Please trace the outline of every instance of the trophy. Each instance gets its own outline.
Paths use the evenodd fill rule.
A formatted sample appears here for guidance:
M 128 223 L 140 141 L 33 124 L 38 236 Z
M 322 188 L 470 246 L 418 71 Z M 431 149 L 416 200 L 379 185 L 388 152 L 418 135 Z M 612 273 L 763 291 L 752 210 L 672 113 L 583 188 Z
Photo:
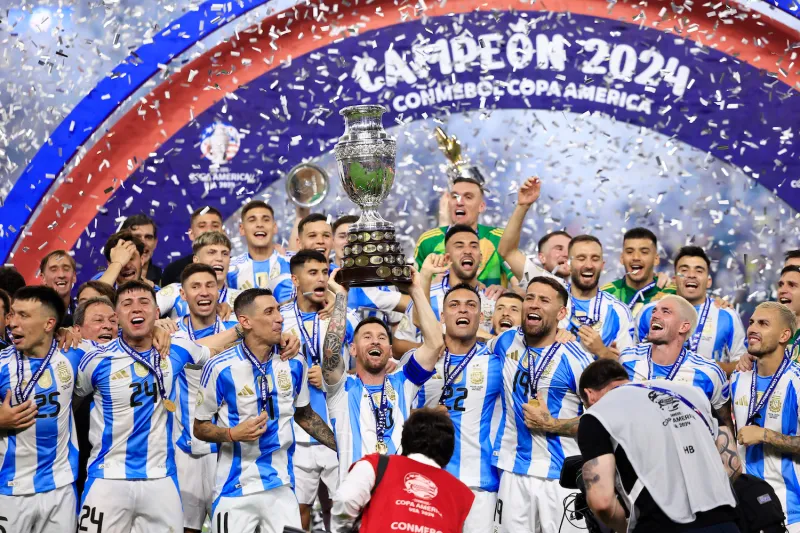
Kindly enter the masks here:
M 362 209 L 359 220 L 350 226 L 348 232 L 348 242 L 344 249 L 343 265 L 337 274 L 336 281 L 344 285 L 358 287 L 380 286 L 393 284 L 401 288 L 407 287 L 411 280 L 411 273 L 401 246 L 396 240 L 395 227 L 377 212 L 377 208 L 388 195 L 394 181 L 395 169 L 396 142 L 382 127 L 382 115 L 387 111 L 383 105 L 360 105 L 344 108 L 340 112 L 345 121 L 345 130 L 334 150 L 341 182 L 350 199 Z
M 308 163 L 301 163 L 292 168 L 286 176 L 286 191 L 289 198 L 296 206 L 308 208 L 316 206 L 323 201 L 327 194 L 329 189 L 329 179 L 327 173 L 321 168 L 315 165 Z
M 486 182 L 485 175 L 482 169 L 476 165 L 470 163 L 469 158 L 462 154 L 462 147 L 455 135 L 448 137 L 447 133 L 440 127 L 436 127 L 435 133 L 440 147 L 450 162 L 447 169 L 448 178 L 451 185 L 458 179 L 465 179 L 473 182 L 483 188 Z

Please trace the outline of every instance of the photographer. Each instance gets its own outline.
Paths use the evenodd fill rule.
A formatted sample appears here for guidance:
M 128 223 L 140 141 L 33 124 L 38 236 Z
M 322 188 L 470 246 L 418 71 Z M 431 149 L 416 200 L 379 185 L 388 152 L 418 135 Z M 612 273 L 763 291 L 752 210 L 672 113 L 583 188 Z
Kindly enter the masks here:
M 735 500 L 730 481 L 742 472 L 731 431 L 713 417 L 710 403 L 701 390 L 688 385 L 662 380 L 631 384 L 625 369 L 614 360 L 598 360 L 587 367 L 580 378 L 579 391 L 587 410 L 579 423 L 578 442 L 585 463 L 582 470 L 588 506 L 601 521 L 618 532 L 672 532 L 737 533 Z

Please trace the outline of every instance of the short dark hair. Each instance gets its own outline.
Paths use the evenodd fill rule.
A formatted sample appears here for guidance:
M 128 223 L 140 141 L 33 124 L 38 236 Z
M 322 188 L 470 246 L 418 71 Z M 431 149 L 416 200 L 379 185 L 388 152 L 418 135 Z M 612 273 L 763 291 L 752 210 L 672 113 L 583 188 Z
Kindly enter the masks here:
M 388 336 L 390 343 L 392 342 L 392 334 L 391 330 L 387 324 L 382 320 L 375 316 L 371 316 L 363 319 L 358 324 L 355 329 L 353 335 L 354 340 L 358 334 L 359 330 L 364 326 L 371 324 L 380 324 L 385 330 Z
M 781 270 L 780 274 L 781 278 L 785 273 L 787 273 L 791 272 L 800 273 L 800 266 L 792 265 L 790 265 L 785 267 Z
M 602 244 L 598 238 L 592 235 L 586 234 L 581 234 L 583 235 L 578 235 L 572 238 L 569 244 L 568 249 L 568 253 L 570 252 L 574 245 L 584 242 L 590 242 L 595 243 L 602 248 Z
M 406 456 L 416 453 L 424 455 L 432 459 L 443 468 L 449 463 L 454 452 L 455 442 L 455 431 L 453 423 L 448 415 L 438 410 L 426 408 L 414 410 L 406 420 L 403 427 L 401 438 L 402 454 Z
M 442 302 L 443 307 L 447 301 L 450 295 L 454 292 L 458 290 L 466 290 L 472 292 L 477 298 L 480 303 L 480 296 L 476 289 L 466 283 L 460 283 L 456 285 L 449 288 L 444 295 Z
M 223 216 L 219 210 L 211 206 L 204 206 L 193 211 L 190 217 L 190 224 L 193 223 L 196 218 L 207 214 L 211 214 L 215 215 L 220 218 L 221 221 L 223 221 Z
M 56 291 L 49 287 L 41 285 L 34 285 L 20 288 L 14 293 L 14 301 L 37 301 L 55 315 L 56 324 L 60 324 L 66 313 L 66 307 L 63 301 Z
M 625 232 L 623 236 L 623 244 L 626 240 L 635 239 L 643 239 L 650 240 L 657 249 L 658 241 L 656 235 L 650 230 L 646 228 L 640 227 L 635 227 Z
M 784 255 L 784 260 L 786 261 L 790 259 L 800 259 L 800 249 L 794 249 L 796 250 L 791 250 L 786 252 Z
M 241 217 L 243 221 L 247 213 L 253 209 L 262 208 L 267 209 L 274 218 L 274 209 L 270 205 L 265 202 L 261 200 L 252 200 L 244 205 L 241 211 Z
M 468 183 L 476 185 L 480 190 L 482 195 L 485 193 L 484 188 L 484 184 L 475 179 L 467 177 L 458 177 L 453 180 L 452 185 L 460 183 Z
M 125 241 L 132 242 L 140 255 L 144 255 L 145 246 L 142 240 L 137 237 L 129 230 L 123 230 L 111 235 L 106 242 L 103 249 L 104 256 L 109 263 L 111 261 L 110 256 L 111 250 L 117 245 L 119 241 Z
M 7 314 L 10 312 L 11 298 L 8 293 L 4 290 L 0 288 L 0 303 L 2 303 L 4 309 L 3 314 Z M 1 337 L 5 332 L 0 332 Z
M 265 288 L 260 288 L 256 287 L 245 290 L 238 295 L 234 301 L 234 314 L 238 316 L 244 313 L 254 302 L 258 297 L 265 296 L 273 296 L 272 290 Z
M 115 304 L 119 303 L 119 299 L 125 294 L 138 291 L 148 292 L 153 298 L 154 305 L 156 305 L 156 291 L 148 284 L 141 280 L 132 280 L 124 283 L 117 289 L 117 299 Z
M 141 226 L 152 225 L 154 237 L 158 238 L 157 225 L 153 219 L 144 213 L 128 216 L 120 227 L 120 230 L 131 230 L 135 227 Z
M 75 311 L 73 318 L 74 323 L 79 326 L 83 326 L 85 321 L 86 312 L 91 305 L 100 304 L 106 305 L 114 309 L 114 306 L 110 300 L 105 297 L 93 297 L 79 304 Z
M 328 265 L 328 261 L 325 257 L 324 254 L 316 250 L 306 249 L 301 249 L 290 258 L 290 270 L 293 275 L 296 271 L 310 261 L 316 261 Z
M 202 263 L 193 262 L 187 265 L 183 270 L 180 277 L 180 282 L 182 286 L 188 278 L 198 273 L 205 273 L 210 274 L 216 281 L 216 271 L 209 265 Z
M 464 232 L 468 232 L 474 235 L 479 238 L 477 232 L 470 226 L 463 224 L 455 224 L 448 229 L 445 235 L 445 246 L 449 240 L 456 234 Z
M 711 262 L 708 256 L 702 247 L 692 245 L 681 247 L 675 257 L 674 262 L 674 267 L 677 271 L 677 266 L 680 259 L 684 257 L 698 257 L 704 260 L 707 266 L 709 273 L 711 272 Z
M 601 390 L 613 382 L 623 380 L 627 381 L 630 379 L 626 370 L 618 361 L 610 359 L 598 359 L 586 367 L 582 373 L 579 382 L 579 394 L 583 401 L 587 401 L 586 389 Z
M 571 240 L 572 236 L 568 232 L 561 230 L 557 230 L 546 234 L 538 241 L 537 246 L 537 251 L 541 251 L 547 242 L 552 238 L 558 236 L 565 236 Z
M 524 298 L 519 294 L 513 291 L 509 290 L 503 293 L 499 296 L 498 301 L 502 298 L 512 298 L 524 303 Z
M 556 291 L 564 306 L 566 306 L 569 299 L 569 295 L 565 287 L 560 282 L 553 278 L 548 276 L 536 276 L 529 281 L 528 288 L 535 283 L 543 284 L 552 288 Z
M 192 251 L 195 256 L 203 247 L 214 245 L 219 245 L 227 247 L 229 251 L 232 249 L 232 244 L 229 238 L 222 231 L 207 231 L 196 238 L 192 244 Z
M 298 226 L 298 234 L 302 234 L 305 226 L 308 224 L 321 221 L 327 223 L 327 216 L 319 213 L 311 213 L 299 221 Z
M 52 258 L 60 259 L 65 258 L 69 261 L 74 271 L 77 271 L 77 267 L 75 259 L 70 255 L 67 251 L 59 249 L 60 250 L 54 250 L 45 255 L 40 262 L 39 269 L 41 274 L 43 274 L 48 263 Z
M 110 300 L 112 304 L 116 305 L 116 292 L 113 286 L 98 280 L 90 280 L 79 286 L 76 294 L 77 298 L 80 298 L 80 294 L 86 289 L 90 288 L 99 293 L 103 296 Z
M 26 282 L 23 276 L 19 273 L 15 267 L 11 266 L 0 267 L 0 288 L 6 291 L 10 295 L 14 295 L 18 289 L 26 286 Z
M 359 217 L 355 215 L 345 215 L 340 217 L 335 221 L 333 222 L 332 227 L 332 232 L 335 234 L 339 226 L 346 224 L 352 224 L 358 221 Z

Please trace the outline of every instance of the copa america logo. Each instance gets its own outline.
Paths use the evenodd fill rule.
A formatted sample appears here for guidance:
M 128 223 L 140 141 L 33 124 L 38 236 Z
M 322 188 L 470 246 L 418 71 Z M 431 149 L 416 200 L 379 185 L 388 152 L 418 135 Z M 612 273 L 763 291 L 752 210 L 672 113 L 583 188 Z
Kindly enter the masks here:
M 226 163 L 234 158 L 238 152 L 241 144 L 241 135 L 235 127 L 225 123 L 217 122 L 204 129 L 201 135 L 200 149 L 204 157 L 211 161 L 212 165 L 220 166 Z

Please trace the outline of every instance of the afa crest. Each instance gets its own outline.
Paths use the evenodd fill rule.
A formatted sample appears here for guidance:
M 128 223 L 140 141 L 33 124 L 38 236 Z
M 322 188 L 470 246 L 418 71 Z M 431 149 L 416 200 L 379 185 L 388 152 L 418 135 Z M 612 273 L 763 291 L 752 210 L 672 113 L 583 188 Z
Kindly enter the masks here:
M 72 375 L 69 370 L 67 363 L 63 361 L 58 363 L 56 370 L 56 374 L 59 381 L 63 383 L 70 383 Z
M 768 408 L 770 413 L 776 413 L 774 414 L 780 413 L 783 405 L 782 398 L 780 395 L 774 394 L 770 399 Z
M 482 369 L 477 367 L 476 367 L 471 370 L 469 378 L 470 384 L 475 385 L 480 385 L 484 383 L 485 377 Z
M 281 393 L 285 393 L 291 391 L 291 379 L 287 370 L 281 369 L 278 374 L 277 381 L 278 387 Z M 271 387 L 271 378 L 268 383 Z

